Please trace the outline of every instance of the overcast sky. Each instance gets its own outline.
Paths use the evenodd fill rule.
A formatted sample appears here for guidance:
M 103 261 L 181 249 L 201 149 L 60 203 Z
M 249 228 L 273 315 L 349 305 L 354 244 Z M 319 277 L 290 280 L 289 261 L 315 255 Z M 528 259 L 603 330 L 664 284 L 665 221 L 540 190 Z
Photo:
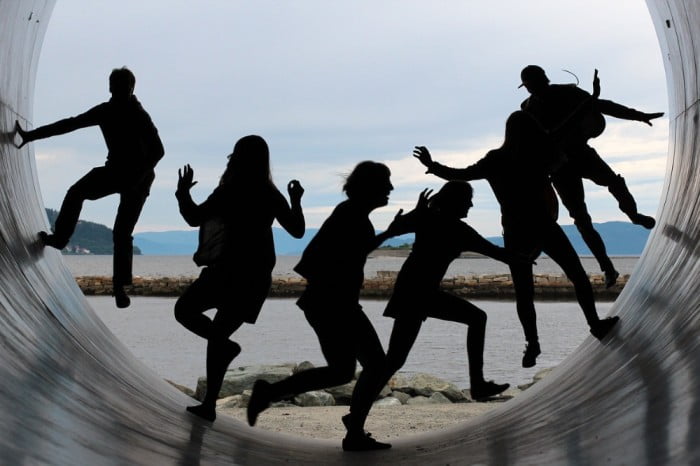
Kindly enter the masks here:
M 300 0 L 213 1 L 135 0 L 107 1 L 59 0 L 50 19 L 38 70 L 33 120 L 36 126 L 80 113 L 109 98 L 107 79 L 112 68 L 127 65 L 137 75 L 136 94 L 159 129 L 166 151 L 136 231 L 185 230 L 174 196 L 178 168 L 189 162 L 199 183 L 192 190 L 194 199 L 202 202 L 215 186 L 235 141 L 246 134 L 261 134 L 270 145 L 274 180 L 283 193 L 288 180 L 298 178 L 307 191 L 302 201 L 308 226 L 318 227 L 340 200 L 343 177 L 356 163 L 368 159 L 388 163 L 395 188 L 388 206 L 372 214 L 376 228 L 384 228 L 399 208 L 411 208 L 422 188 L 441 186 L 411 155 L 413 145 L 428 145 L 435 159 L 452 166 L 467 166 L 502 143 L 505 118 L 528 96 L 519 86 L 519 71 L 527 64 L 541 64 L 553 82 L 571 82 L 576 79 L 562 69 L 576 73 L 583 88 L 590 91 L 593 68 L 599 68 L 603 97 L 645 111 L 667 111 L 665 76 L 657 39 L 645 3 L 639 0 L 550 0 L 354 1 Z M 592 143 L 608 163 L 625 177 L 643 213 L 655 214 L 665 171 L 668 123 L 664 116 L 652 126 L 608 118 L 607 132 Z M 90 128 L 34 143 L 42 192 L 46 207 L 58 208 L 68 187 L 92 167 L 104 164 L 106 149 L 98 128 Z M 485 236 L 500 234 L 498 206 L 486 182 L 477 180 L 469 222 Z M 587 182 L 587 198 L 593 221 L 626 220 L 607 191 Z M 85 204 L 82 218 L 111 226 L 116 212 L 117 195 Z M 560 223 L 572 223 L 563 210 Z

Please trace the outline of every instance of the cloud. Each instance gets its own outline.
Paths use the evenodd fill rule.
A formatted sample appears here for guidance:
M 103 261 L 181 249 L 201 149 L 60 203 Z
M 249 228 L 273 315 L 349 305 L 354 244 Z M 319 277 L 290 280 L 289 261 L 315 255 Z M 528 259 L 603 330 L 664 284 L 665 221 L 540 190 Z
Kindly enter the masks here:
M 107 98 L 107 75 L 114 66 L 129 65 L 137 74 L 137 94 L 158 127 L 167 152 L 158 167 L 156 180 L 137 229 L 183 227 L 173 196 L 179 167 L 190 162 L 199 181 L 195 194 L 203 199 L 216 185 L 234 141 L 245 134 L 261 134 L 270 144 L 274 179 L 283 192 L 288 179 L 300 179 L 306 190 L 303 203 L 310 208 L 308 219 L 317 224 L 342 198 L 342 178 L 359 160 L 382 160 L 392 169 L 392 205 L 375 215 L 377 225 L 386 225 L 398 206 L 411 205 L 422 188 L 442 184 L 428 175 L 410 155 L 414 144 L 428 145 L 436 159 L 448 165 L 466 166 L 501 144 L 505 119 L 528 94 L 517 87 L 520 69 L 529 62 L 543 65 L 554 82 L 569 82 L 574 78 L 560 69 L 567 68 L 579 75 L 581 86 L 589 90 L 593 68 L 600 68 L 604 97 L 648 111 L 666 110 L 666 94 L 663 67 L 649 14 L 638 0 L 572 2 L 555 0 L 484 2 L 421 1 L 289 2 L 187 2 L 126 0 L 112 3 L 63 0 L 57 4 L 49 24 L 39 64 L 35 100 L 35 123 L 42 124 L 84 111 Z M 593 142 L 603 157 L 633 185 L 653 181 L 666 152 L 667 120 L 653 126 L 609 121 L 607 133 Z M 36 159 L 46 205 L 58 206 L 69 185 L 91 167 L 103 163 L 106 152 L 98 130 L 88 129 L 42 142 Z M 474 221 L 481 221 L 480 208 L 490 208 L 494 232 L 498 230 L 498 209 L 486 184 L 474 183 L 479 201 L 472 212 Z M 112 220 L 115 207 L 113 201 L 86 202 L 85 218 Z M 85 57 L 66 66 L 66 57 Z

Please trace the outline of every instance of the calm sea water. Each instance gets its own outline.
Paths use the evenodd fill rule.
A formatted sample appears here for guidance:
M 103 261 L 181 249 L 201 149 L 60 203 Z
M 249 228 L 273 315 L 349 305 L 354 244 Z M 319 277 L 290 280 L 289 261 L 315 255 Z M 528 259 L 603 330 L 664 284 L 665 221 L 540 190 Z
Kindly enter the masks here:
M 204 375 L 206 342 L 179 325 L 172 316 L 176 298 L 133 297 L 131 307 L 125 311 L 116 308 L 111 297 L 87 297 L 91 306 L 114 334 L 134 355 L 158 375 L 194 389 L 197 378 Z M 484 373 L 486 378 L 515 385 L 528 383 L 539 369 L 556 366 L 589 336 L 583 315 L 575 302 L 537 302 L 538 324 L 543 352 L 535 368 L 525 369 L 519 367 L 525 340 L 512 301 L 475 301 L 488 315 Z M 322 366 L 324 361 L 315 335 L 292 299 L 268 299 L 256 324 L 243 326 L 234 336 L 244 350 L 231 366 L 309 361 Z M 469 388 L 465 347 L 466 327 L 458 324 L 428 319 L 402 372 L 427 372 L 446 379 L 463 388 Z M 145 276 L 195 276 L 199 271 L 188 256 L 136 256 L 134 262 L 135 274 Z M 111 256 L 65 256 L 65 262 L 74 275 L 111 275 Z M 507 273 L 507 268 L 495 261 L 487 259 L 457 259 L 450 270 L 448 275 Z M 382 316 L 386 302 L 382 300 L 364 300 L 362 304 L 386 348 L 394 320 Z M 387 257 L 369 258 L 365 272 L 370 277 L 379 270 L 398 270 L 404 259 Z M 299 257 L 278 257 L 277 275 L 293 275 L 292 269 Z M 638 258 L 625 257 L 613 259 L 621 273 L 631 273 Z M 556 273 L 560 270 L 548 259 L 539 259 L 536 273 Z M 602 301 L 597 307 L 602 317 L 609 312 L 612 303 Z M 584 265 L 589 272 L 597 272 L 597 267 L 591 258 L 583 258 Z
M 93 309 L 120 341 L 124 343 L 136 357 L 160 376 L 193 388 L 198 377 L 204 375 L 205 341 L 187 331 L 175 321 L 172 313 L 176 298 L 156 298 L 134 297 L 127 314 L 114 306 L 113 299 L 108 297 L 87 297 Z M 538 369 L 556 366 L 589 336 L 582 313 L 574 302 L 537 302 L 540 337 L 543 352 L 536 368 L 524 369 L 520 367 L 524 341 L 513 303 L 506 301 L 474 301 L 488 316 L 484 372 L 486 378 L 515 385 L 529 382 Z M 321 366 L 324 361 L 315 335 L 292 299 L 268 299 L 256 324 L 243 326 L 233 337 L 244 349 L 232 366 L 308 361 Z M 427 372 L 446 379 L 463 388 L 469 387 L 465 349 L 466 326 L 428 318 L 402 372 Z M 379 300 L 369 300 L 361 302 L 386 348 L 394 320 L 381 316 L 386 302 Z M 600 316 L 606 315 L 613 303 L 605 302 L 598 305 Z
M 134 275 L 148 277 L 164 277 L 195 276 L 199 275 L 199 269 L 193 262 L 190 256 L 143 256 L 134 256 Z M 112 256 L 64 256 L 64 261 L 74 276 L 102 275 L 109 276 L 112 272 Z M 508 267 L 503 263 L 487 258 L 461 258 L 453 261 L 446 276 L 477 274 L 489 274 L 508 273 Z M 365 268 L 366 277 L 373 277 L 377 271 L 398 271 L 403 263 L 404 258 L 379 256 L 369 258 Z M 296 275 L 293 268 L 299 260 L 299 256 L 278 256 L 274 274 L 280 276 Z M 621 274 L 631 274 L 639 257 L 622 256 L 613 258 L 613 262 Z M 535 273 L 562 273 L 558 265 L 546 257 L 540 257 L 535 268 Z M 601 273 L 594 257 L 582 257 L 581 262 L 588 273 Z

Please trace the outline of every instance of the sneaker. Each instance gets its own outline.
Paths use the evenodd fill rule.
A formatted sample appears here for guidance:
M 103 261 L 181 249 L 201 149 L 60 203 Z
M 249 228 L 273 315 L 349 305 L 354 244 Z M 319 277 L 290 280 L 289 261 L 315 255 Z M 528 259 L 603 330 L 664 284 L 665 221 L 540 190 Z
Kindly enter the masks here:
M 366 433 L 362 434 L 349 434 L 342 440 L 342 447 L 344 451 L 357 451 L 380 450 L 391 448 L 391 444 L 380 442 L 372 438 L 370 433 Z
M 473 384 L 470 389 L 471 398 L 476 401 L 480 401 L 485 400 L 500 394 L 509 388 L 510 384 L 497 384 L 492 381 L 483 381 L 476 384 Z
M 541 353 L 540 346 L 538 342 L 532 343 L 527 343 L 522 360 L 522 368 L 528 368 L 532 367 L 536 365 L 536 359 Z
M 656 223 L 654 218 L 650 216 L 645 215 L 638 213 L 634 213 L 636 214 L 630 215 L 630 219 L 632 222 L 634 224 L 642 226 L 647 229 L 652 229 Z
M 614 286 L 620 273 L 613 269 L 614 270 L 606 271 L 604 272 L 605 278 L 605 287 L 608 288 Z
M 247 408 L 247 419 L 250 426 L 254 426 L 258 416 L 261 412 L 268 408 L 271 401 L 270 395 L 269 393 L 271 384 L 265 380 L 259 379 L 254 384 L 253 388 Z
M 65 246 L 65 244 L 60 244 L 56 239 L 55 235 L 46 233 L 45 231 L 40 231 L 38 234 L 41 243 L 45 246 L 49 246 L 59 250 L 62 250 Z
M 613 317 L 611 317 L 599 320 L 596 324 L 592 325 L 590 329 L 590 333 L 599 340 L 602 340 L 610 331 L 617 323 L 619 319 L 618 315 Z
M 122 286 L 115 286 L 113 289 L 113 295 L 115 299 L 116 306 L 119 308 L 126 308 L 130 306 L 130 299 L 126 292 Z

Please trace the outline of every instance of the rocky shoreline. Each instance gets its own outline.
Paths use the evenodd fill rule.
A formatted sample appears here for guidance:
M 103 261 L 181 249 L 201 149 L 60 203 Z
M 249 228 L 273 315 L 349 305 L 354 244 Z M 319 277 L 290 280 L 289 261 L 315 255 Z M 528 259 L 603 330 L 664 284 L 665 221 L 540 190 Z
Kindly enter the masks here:
M 405 405 L 412 406 L 457 403 L 473 403 L 469 389 L 461 389 L 452 383 L 432 375 L 424 373 L 407 374 L 399 372 L 386 385 L 375 402 L 376 407 Z M 227 371 L 216 406 L 221 409 L 246 408 L 248 403 L 254 382 L 259 379 L 274 383 L 295 373 L 314 367 L 310 362 L 306 361 L 298 364 L 294 363 L 275 365 L 259 365 L 234 368 Z M 310 407 L 349 406 L 358 373 L 352 381 L 343 385 L 322 390 L 308 392 L 274 403 L 272 407 Z M 549 368 L 536 373 L 531 383 L 510 388 L 504 393 L 490 401 L 505 401 L 512 398 L 546 376 L 553 369 Z M 189 396 L 201 401 L 206 391 L 207 384 L 206 377 L 199 377 L 195 390 L 170 382 L 174 386 Z
M 447 278 L 442 281 L 442 288 L 464 298 L 500 299 L 513 299 L 515 295 L 510 274 L 490 274 L 488 275 L 470 275 Z M 132 286 L 128 287 L 128 294 L 136 296 L 152 296 L 177 297 L 193 282 L 196 277 L 134 277 Z M 537 299 L 568 300 L 575 298 L 573 285 L 564 275 L 552 274 L 535 274 L 535 294 Z M 379 271 L 376 276 L 366 278 L 361 294 L 365 298 L 385 299 L 391 296 L 397 274 L 395 271 Z M 298 297 L 306 286 L 306 282 L 302 277 L 274 277 L 270 292 L 270 297 Z M 112 278 L 103 276 L 85 276 L 75 278 L 84 295 L 112 295 Z M 615 300 L 629 279 L 629 275 L 621 275 L 615 286 L 606 289 L 604 283 L 604 275 L 590 273 L 589 277 L 597 299 L 606 300 Z

